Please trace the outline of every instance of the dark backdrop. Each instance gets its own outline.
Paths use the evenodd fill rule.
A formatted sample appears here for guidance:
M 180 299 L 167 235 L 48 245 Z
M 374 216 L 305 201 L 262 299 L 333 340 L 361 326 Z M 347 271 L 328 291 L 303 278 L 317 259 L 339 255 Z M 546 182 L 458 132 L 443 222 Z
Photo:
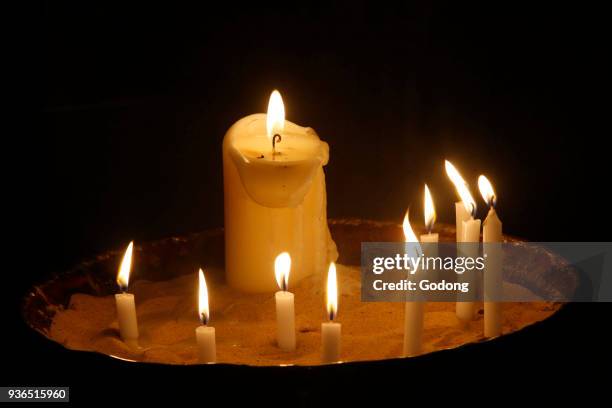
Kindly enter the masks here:
M 101 251 L 122 247 L 131 239 L 142 241 L 223 225 L 221 141 L 229 125 L 247 114 L 265 111 L 270 90 L 277 87 L 283 95 L 289 120 L 313 127 L 330 146 L 330 164 L 326 167 L 329 217 L 349 216 L 400 221 L 407 206 L 414 206 L 416 222 L 421 222 L 423 182 L 430 184 L 441 221 L 453 222 L 455 193 L 444 172 L 443 159 L 452 160 L 471 183 L 483 216 L 485 209 L 475 186 L 478 174 L 488 175 L 499 195 L 498 207 L 506 232 L 536 241 L 607 241 L 606 189 L 609 184 L 605 127 L 597 124 L 605 97 L 601 75 L 604 35 L 597 10 L 513 4 L 499 5 L 384 4 L 353 1 L 320 4 L 285 2 L 273 4 L 202 3 L 197 6 L 77 2 L 47 2 L 37 10 L 32 63 L 27 68 L 39 106 L 33 113 L 38 129 L 26 138 L 25 171 L 11 177 L 25 180 L 19 187 L 21 229 L 36 235 L 26 245 L 27 265 L 10 279 L 9 316 L 16 336 L 8 336 L 19 358 L 8 358 L 1 383 L 73 384 L 75 399 L 95 390 L 110 400 L 118 395 L 112 376 L 136 376 L 145 381 L 159 381 L 159 374 L 105 360 L 91 367 L 96 383 L 77 374 L 85 363 L 26 330 L 18 317 L 18 300 L 33 283 Z M 471 367 L 469 385 L 490 380 L 479 373 L 490 370 L 510 382 L 503 374 L 518 368 L 529 383 L 561 371 L 573 379 L 588 363 L 610 354 L 602 348 L 596 327 L 610 312 L 608 305 L 577 305 L 561 317 L 557 328 L 502 346 L 488 345 L 482 352 L 419 366 L 413 376 L 452 375 L 452 364 Z M 317 375 L 288 381 L 301 397 L 312 400 L 321 391 Z M 171 378 L 210 376 L 187 370 L 173 373 Z M 375 371 L 380 375 L 408 375 L 392 368 Z M 504 368 L 488 367 L 492 358 Z M 361 373 L 346 377 L 358 382 Z

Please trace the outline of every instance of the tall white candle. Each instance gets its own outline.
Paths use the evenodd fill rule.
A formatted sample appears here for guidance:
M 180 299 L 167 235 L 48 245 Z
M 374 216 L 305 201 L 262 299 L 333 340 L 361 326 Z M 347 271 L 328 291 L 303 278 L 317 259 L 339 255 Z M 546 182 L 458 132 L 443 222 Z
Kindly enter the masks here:
M 501 335 L 502 331 L 502 303 L 494 300 L 499 300 L 502 292 L 502 266 L 503 252 L 501 246 L 503 241 L 502 232 L 502 224 L 496 213 L 495 206 L 497 197 L 491 184 L 485 176 L 481 175 L 478 180 L 480 192 L 490 208 L 487 216 L 483 224 L 483 249 L 486 256 L 485 264 L 484 285 L 484 294 L 485 298 L 484 307 L 484 333 L 485 337 L 496 337 Z
M 403 356 L 412 356 L 420 354 L 422 347 L 422 339 L 424 315 L 424 304 L 419 293 L 412 293 L 405 305 L 404 333 L 403 352 Z M 403 230 L 406 244 L 406 249 L 410 251 L 409 256 L 414 257 L 421 255 L 422 251 L 417 239 L 410 225 L 408 212 L 406 212 L 403 223 Z M 412 277 L 416 277 L 417 271 Z
M 472 218 L 471 214 L 467 211 L 463 202 L 464 201 L 455 202 L 456 226 L 456 242 L 463 242 L 463 222 L 468 221 Z
M 208 292 L 203 270 L 199 268 L 199 287 L 198 308 L 200 320 L 202 324 L 196 328 L 196 339 L 198 350 L 198 354 L 199 362 L 204 363 L 216 363 L 216 347 L 215 328 L 208 326 L 210 315 Z
M 122 293 L 115 295 L 119 329 L 121 338 L 126 342 L 131 343 L 136 341 L 139 336 L 136 311 L 134 295 L 127 293 L 132 260 L 133 246 L 133 242 L 130 242 L 126 250 L 122 260 L 117 278 L 117 282 Z
M 277 256 L 274 263 L 276 280 L 281 290 L 275 293 L 277 328 L 277 343 L 280 348 L 285 351 L 294 351 L 296 347 L 295 327 L 294 294 L 288 291 L 288 280 L 291 267 L 291 257 L 286 251 Z
M 478 245 L 467 243 L 478 243 L 480 240 L 480 230 L 481 220 L 472 219 L 463 222 L 463 238 L 462 243 L 466 244 L 461 246 L 461 256 L 468 257 L 475 259 L 478 255 Z M 476 317 L 476 302 L 472 300 L 462 300 L 462 294 L 460 294 L 456 306 L 456 314 L 459 320 L 466 323 L 472 320 Z M 468 270 L 458 276 L 458 281 L 462 283 L 468 283 L 470 287 L 467 298 L 472 298 L 477 290 L 477 285 L 478 281 L 475 276 L 475 270 Z
M 337 316 L 338 310 L 338 294 L 336 272 L 336 265 L 332 262 L 329 267 L 327 282 L 327 310 L 329 318 L 329 322 L 325 322 L 321 324 L 322 352 L 322 363 L 330 363 L 340 361 L 341 345 L 341 324 L 334 321 Z
M 267 114 L 250 115 L 236 122 L 226 133 L 223 143 L 226 277 L 230 285 L 241 290 L 251 292 L 268 292 L 275 288 L 274 278 L 269 272 L 278 253 L 288 250 L 293 256 L 292 281 L 298 282 L 305 277 L 315 273 L 323 275 L 329 262 L 337 260 L 337 251 L 327 226 L 325 177 L 323 168 L 329 161 L 329 146 L 321 140 L 313 129 L 299 126 L 284 119 L 284 107 L 279 93 L 275 91 L 271 96 Z
M 480 220 L 474 220 L 474 215 L 476 211 L 476 203 L 471 194 L 467 184 L 461 175 L 453 165 L 449 161 L 445 161 L 445 167 L 447 175 L 454 185 L 463 205 L 465 213 L 456 207 L 457 225 L 457 243 L 480 242 Z M 471 321 L 475 318 L 476 305 L 474 301 L 469 300 L 465 300 L 466 296 L 459 293 L 456 305 L 456 314 L 459 320 L 464 323 Z M 457 275 L 458 281 L 462 283 L 468 283 L 470 287 L 467 297 L 472 297 L 477 289 L 476 286 L 475 271 L 468 271 Z M 458 245 L 458 251 L 464 252 L 460 255 L 468 257 L 475 257 L 479 254 L 477 245 Z M 467 212 L 469 219 L 463 220 Z

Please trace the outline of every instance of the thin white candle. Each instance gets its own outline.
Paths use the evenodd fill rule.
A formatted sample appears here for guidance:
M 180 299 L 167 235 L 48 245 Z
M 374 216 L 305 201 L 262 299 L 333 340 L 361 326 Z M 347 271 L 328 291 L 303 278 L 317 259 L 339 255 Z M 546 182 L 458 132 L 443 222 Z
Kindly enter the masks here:
M 460 198 L 465 212 L 459 210 L 456 204 L 457 243 L 474 242 L 479 242 L 480 238 L 480 220 L 474 220 L 474 215 L 476 211 L 476 203 L 471 194 L 467 184 L 461 175 L 453 165 L 446 159 L 445 164 L 446 172 L 449 178 L 453 183 Z M 475 302 L 462 300 L 462 296 L 460 294 L 456 306 L 456 314 L 459 320 L 466 323 L 474 319 L 476 308 Z M 476 282 L 474 278 L 474 271 L 468 271 L 462 274 L 458 274 L 457 278 L 460 283 L 470 283 L 470 292 L 474 293 Z M 468 257 L 476 257 L 478 249 L 476 245 L 464 245 L 460 250 L 465 253 L 461 255 Z M 466 212 L 469 216 L 468 220 L 464 220 Z
M 291 257 L 287 252 L 283 252 L 276 257 L 275 262 L 275 274 L 277 282 L 281 290 L 275 293 L 277 328 L 277 341 L 279 348 L 285 351 L 294 351 L 296 347 L 295 328 L 294 294 L 288 291 L 288 280 L 291 267 Z
M 497 197 L 491 184 L 485 176 L 481 175 L 478 180 L 479 188 L 483 198 L 490 208 L 487 216 L 483 224 L 483 241 L 484 253 L 486 256 L 484 282 L 484 293 L 485 297 L 484 308 L 484 333 L 485 337 L 496 337 L 502 334 L 502 303 L 494 300 L 499 300 L 501 294 L 502 282 L 502 262 L 503 252 L 501 246 L 501 242 L 503 242 L 502 231 L 502 224 L 496 213 L 495 206 Z
M 117 282 L 122 293 L 116 294 L 115 296 L 119 329 L 121 338 L 126 342 L 130 343 L 134 342 L 138 339 L 139 335 L 136 312 L 134 295 L 127 292 L 131 268 L 133 248 L 133 242 L 130 242 L 126 250 L 120 266 L 119 272 L 117 278 Z
M 478 243 L 480 239 L 480 232 L 481 220 L 476 220 L 472 218 L 467 221 L 463 221 L 463 236 L 461 252 L 461 256 L 472 258 L 478 258 L 478 245 L 468 243 Z M 456 314 L 459 320 L 465 323 L 475 319 L 476 315 L 476 302 L 472 300 L 461 300 L 463 294 L 459 294 L 459 300 L 456 304 Z M 477 290 L 477 285 L 478 281 L 475 276 L 475 270 L 468 270 L 463 273 L 458 275 L 458 281 L 462 283 L 468 283 L 470 288 L 467 297 L 472 299 Z
M 419 299 L 419 295 L 415 294 L 410 296 L 412 300 L 407 301 L 405 305 L 403 356 L 414 356 L 420 354 L 422 347 L 422 339 L 424 315 L 424 302 Z M 410 256 L 418 256 L 421 252 L 421 248 L 416 237 L 410 225 L 408 212 L 406 212 L 403 223 L 403 230 L 405 238 L 405 242 L 413 244 L 417 254 L 410 254 Z M 416 274 L 412 276 L 418 276 Z
M 198 312 L 202 325 L 196 328 L 196 338 L 198 350 L 199 363 L 216 363 L 216 347 L 215 328 L 208 325 L 210 317 L 210 313 L 209 304 L 207 284 L 204 275 L 203 270 L 199 268 L 199 281 Z
M 332 262 L 329 267 L 327 282 L 327 310 L 329 318 L 329 322 L 325 322 L 321 324 L 322 342 L 322 361 L 324 364 L 340 361 L 341 343 L 341 324 L 334 321 L 338 313 L 338 295 L 336 271 L 336 265 Z

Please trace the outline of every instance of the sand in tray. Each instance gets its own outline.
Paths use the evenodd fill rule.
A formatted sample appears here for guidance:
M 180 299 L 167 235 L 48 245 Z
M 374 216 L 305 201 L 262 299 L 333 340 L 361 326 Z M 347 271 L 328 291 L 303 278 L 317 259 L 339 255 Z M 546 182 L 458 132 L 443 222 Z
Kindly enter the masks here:
M 135 293 L 140 334 L 139 347 L 129 347 L 119 339 L 114 296 L 98 297 L 82 294 L 72 295 L 68 309 L 57 311 L 48 336 L 70 349 L 94 351 L 131 360 L 172 364 L 197 364 L 195 329 L 199 324 L 197 313 L 197 275 L 193 273 L 164 282 L 134 281 L 130 292 Z M 215 278 L 223 276 L 222 271 L 207 274 L 211 306 L 211 325 L 216 328 L 217 358 L 220 363 L 256 365 L 275 365 L 284 364 L 313 365 L 320 364 L 321 341 L 320 334 L 321 322 L 326 321 L 324 285 L 320 277 L 309 277 L 290 289 L 295 295 L 297 351 L 288 353 L 280 351 L 276 345 L 276 331 L 274 293 L 246 294 L 234 290 Z M 358 268 L 338 265 L 339 301 L 339 315 L 337 321 L 342 323 L 342 361 L 376 360 L 400 357 L 402 352 L 404 303 L 360 302 L 360 272 Z M 425 307 L 424 336 L 424 353 L 455 347 L 483 339 L 482 303 L 478 307 L 478 318 L 465 327 L 460 325 L 455 315 L 455 304 L 428 302 Z M 558 309 L 560 305 L 547 302 L 504 303 L 503 332 L 509 333 L 546 318 Z

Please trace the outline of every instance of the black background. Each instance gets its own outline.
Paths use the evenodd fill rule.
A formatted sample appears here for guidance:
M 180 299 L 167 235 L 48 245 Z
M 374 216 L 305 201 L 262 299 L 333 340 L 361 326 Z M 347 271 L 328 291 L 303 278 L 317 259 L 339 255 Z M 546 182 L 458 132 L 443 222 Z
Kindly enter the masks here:
M 610 309 L 607 304 L 575 304 L 552 319 L 554 324 L 451 355 L 431 356 L 411 363 L 342 370 L 270 370 L 143 367 L 66 351 L 28 330 L 19 318 L 19 300 L 33 283 L 104 250 L 120 248 L 131 239 L 142 241 L 223 225 L 221 142 L 226 129 L 242 116 L 265 111 L 271 89 L 281 90 L 289 121 L 314 127 L 331 148 L 326 174 L 330 217 L 357 217 L 399 221 L 410 204 L 420 223 L 423 182 L 430 185 L 441 221 L 453 222 L 455 194 L 444 172 L 443 159 L 453 161 L 473 187 L 479 174 L 485 174 L 494 182 L 505 232 L 535 241 L 607 241 L 606 196 L 609 180 L 606 126 L 599 124 L 608 104 L 603 89 L 604 26 L 598 10 L 512 4 L 506 6 L 416 3 L 389 4 L 349 1 L 327 4 L 282 2 L 278 3 L 169 5 L 75 2 L 45 2 L 33 14 L 36 25 L 28 51 L 26 88 L 33 90 L 36 106 L 28 120 L 37 129 L 22 140 L 26 146 L 16 158 L 20 165 L 7 173 L 16 186 L 18 231 L 21 259 L 5 285 L 8 325 L 3 337 L 4 358 L 1 385 L 71 385 L 73 401 L 194 396 L 202 401 L 221 390 L 219 385 L 237 383 L 249 391 L 232 396 L 279 398 L 281 382 L 292 402 L 317 403 L 323 395 L 353 393 L 358 385 L 372 396 L 394 383 L 406 392 L 452 384 L 466 391 L 452 394 L 473 402 L 484 390 L 505 390 L 502 398 L 522 398 L 527 388 L 551 394 L 598 391 L 593 370 L 611 354 L 603 346 L 602 325 L 608 326 Z M 482 216 L 484 204 L 474 188 Z

